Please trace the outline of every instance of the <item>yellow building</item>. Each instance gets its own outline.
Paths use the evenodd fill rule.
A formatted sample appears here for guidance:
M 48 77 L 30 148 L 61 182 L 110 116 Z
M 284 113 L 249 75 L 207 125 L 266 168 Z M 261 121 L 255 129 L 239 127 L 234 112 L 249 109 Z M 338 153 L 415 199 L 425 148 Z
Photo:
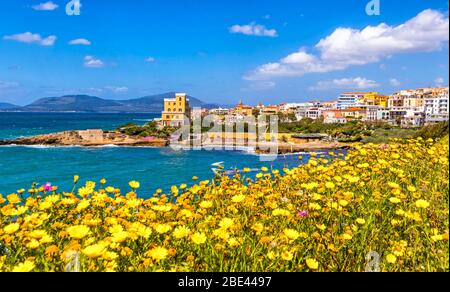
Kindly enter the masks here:
M 187 121 L 190 121 L 191 109 L 186 93 L 177 93 L 175 98 L 170 98 L 164 99 L 164 110 L 162 113 L 162 122 L 163 126 L 170 127 L 180 127 L 186 124 Z
M 236 114 L 244 116 L 252 116 L 253 114 L 253 107 L 245 105 L 244 105 L 242 101 L 236 106 L 236 107 L 234 111 Z
M 386 107 L 388 106 L 389 96 L 385 96 L 380 94 L 377 92 L 368 92 L 370 93 L 366 93 L 363 98 L 363 104 L 369 106 L 375 106 Z
M 420 107 L 424 106 L 424 100 L 423 98 L 415 97 L 408 97 L 403 100 L 403 106 L 406 107 L 412 108 L 413 107 Z

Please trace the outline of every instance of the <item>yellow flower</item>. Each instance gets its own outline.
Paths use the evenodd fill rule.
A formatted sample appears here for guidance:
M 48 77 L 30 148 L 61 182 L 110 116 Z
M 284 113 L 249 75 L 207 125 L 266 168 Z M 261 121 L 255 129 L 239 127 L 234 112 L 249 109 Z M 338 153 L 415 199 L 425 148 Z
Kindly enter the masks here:
M 284 233 L 289 239 L 294 241 L 298 238 L 300 237 L 299 231 L 298 233 L 296 230 L 290 229 L 286 229 L 285 228 Z
M 111 240 L 116 243 L 121 243 L 128 239 L 129 233 L 126 231 L 120 231 L 112 234 L 112 238 Z
M 129 185 L 132 189 L 139 189 L 140 187 L 140 183 L 136 181 L 131 181 L 130 180 Z
M 140 199 L 128 199 L 126 203 L 129 208 L 136 208 L 140 206 L 142 202 Z
M 19 230 L 20 226 L 21 225 L 17 223 L 14 223 L 10 224 L 4 227 L 3 230 L 6 234 L 13 234 Z
M 309 204 L 309 208 L 310 210 L 314 210 L 318 211 L 316 210 L 320 210 L 323 208 L 319 205 L 321 204 L 315 203 L 311 203 Z
M 342 238 L 345 240 L 351 240 L 353 237 L 350 235 L 346 233 L 342 235 Z
M 391 264 L 392 264 L 396 263 L 397 259 L 397 257 L 396 256 L 392 254 L 388 254 L 386 257 L 387 262 Z
M 267 167 L 263 167 L 262 166 L 261 171 L 266 172 L 268 172 L 268 168 Z
M 148 253 L 150 257 L 155 260 L 158 261 L 164 260 L 168 255 L 169 254 L 167 249 L 163 247 L 156 247 L 152 249 Z
M 174 229 L 173 236 L 177 239 L 181 239 L 186 237 L 189 236 L 190 232 L 190 229 L 184 226 L 180 226 Z
M 416 187 L 413 186 L 409 186 L 407 187 L 408 191 L 412 192 L 416 192 L 417 191 Z
M 224 218 L 219 222 L 219 226 L 224 229 L 227 229 L 233 226 L 234 224 L 234 220 L 229 218 Z
M 243 171 L 244 173 L 248 173 L 252 171 L 251 170 L 250 168 L 244 168 Z
M 435 236 L 431 236 L 432 241 L 435 242 L 444 240 L 444 236 L 442 235 L 433 235 Z
M 391 203 L 396 204 L 400 203 L 401 201 L 401 200 L 395 197 L 391 197 L 389 200 Z
M 397 183 L 391 182 L 389 182 L 388 185 L 390 188 L 396 189 L 400 189 L 400 187 Z
M 148 227 L 142 225 L 137 228 L 136 234 L 141 237 L 147 239 L 152 235 L 152 229 Z
M 273 251 L 269 251 L 271 252 L 268 252 L 267 256 L 269 260 L 273 260 L 277 257 L 277 253 L 276 255 Z
M 157 224 L 155 228 L 156 232 L 161 233 L 159 234 L 163 234 L 168 232 L 173 228 L 170 225 L 166 224 Z
M 207 238 L 205 234 L 204 233 L 200 233 L 198 232 L 196 233 L 191 236 L 191 240 L 196 244 L 201 245 L 199 244 L 203 244 L 205 243 Z
M 293 253 L 288 251 L 286 251 L 281 254 L 281 258 L 286 261 L 291 261 L 293 258 Z
M 278 209 L 273 210 L 272 213 L 273 216 L 283 216 L 288 217 L 290 216 L 290 212 L 288 210 L 282 209 L 276 208 Z
M 35 267 L 35 265 L 32 261 L 28 261 L 28 260 L 24 262 L 19 264 L 13 268 L 12 272 L 28 272 L 32 271 Z
M 80 212 L 85 209 L 89 207 L 90 205 L 90 201 L 85 199 L 84 199 L 80 201 L 77 206 L 76 210 L 79 212 Z
M 91 194 L 92 194 L 94 190 L 93 189 L 93 188 L 86 187 L 82 187 L 78 189 L 78 195 L 83 198 L 85 198 Z
M 53 238 L 49 235 L 45 234 L 47 235 L 45 235 L 40 239 L 39 243 L 42 244 L 52 243 L 53 242 Z
M 26 244 L 26 247 L 30 249 L 34 249 L 38 248 L 40 244 L 39 241 L 35 240 L 37 239 L 32 239 L 31 241 Z
M 323 224 L 319 225 L 316 225 L 317 228 L 322 231 L 326 230 L 326 226 Z
M 48 201 L 43 201 L 45 202 L 40 203 L 39 208 L 40 211 L 43 211 L 48 209 L 52 207 L 53 203 L 52 205 L 52 202 Z
M 239 203 L 245 200 L 246 196 L 242 195 L 236 195 L 232 197 L 232 202 L 237 203 Z
M 350 183 L 356 183 L 361 179 L 358 177 L 349 177 L 348 180 Z
M 345 207 L 349 204 L 348 201 L 344 200 L 339 200 L 339 205 L 342 205 L 340 206 Z
M 319 266 L 319 262 L 318 264 L 317 260 L 311 258 L 307 258 L 309 259 L 306 259 L 306 263 L 309 269 L 313 270 L 317 270 Z
M 28 211 L 28 207 L 26 206 L 20 206 L 16 208 L 16 214 L 14 214 L 18 216 L 22 215 Z
M 20 203 L 21 200 L 17 194 L 11 194 L 7 196 L 7 198 L 10 204 L 15 204 Z
M 198 205 L 203 209 L 208 209 L 213 207 L 213 202 L 209 201 L 203 201 Z
M 106 252 L 106 248 L 104 244 L 95 244 L 87 247 L 82 250 L 82 253 L 91 258 L 97 258 L 101 256 Z
M 363 219 L 361 217 L 360 219 L 359 217 L 356 221 L 358 224 L 363 225 L 367 222 Z
M 75 225 L 77 226 L 72 226 L 67 228 L 66 230 L 70 237 L 77 239 L 81 239 L 85 237 L 90 234 L 90 228 L 84 225 Z
M 329 189 L 334 189 L 335 188 L 335 184 L 333 182 L 329 181 L 330 182 L 326 182 L 325 187 Z
M 416 206 L 417 208 L 421 208 L 425 209 L 429 207 L 430 205 L 430 203 L 424 200 L 420 200 L 416 201 Z
M 32 238 L 36 239 L 40 239 L 46 235 L 47 235 L 47 232 L 44 230 L 35 230 L 29 233 L 28 234 L 29 237 Z
M 252 225 L 251 228 L 253 230 L 258 233 L 261 233 L 264 229 L 264 225 L 260 223 L 256 223 Z
M 229 246 L 233 248 L 239 246 L 240 244 L 240 242 L 235 238 L 230 238 L 227 242 Z
M 78 182 L 79 178 L 78 174 L 77 176 L 76 174 L 73 179 L 74 184 L 76 184 Z
M 105 180 L 104 178 L 100 180 L 100 182 L 102 185 L 106 184 L 107 180 L 106 182 L 106 178 Z

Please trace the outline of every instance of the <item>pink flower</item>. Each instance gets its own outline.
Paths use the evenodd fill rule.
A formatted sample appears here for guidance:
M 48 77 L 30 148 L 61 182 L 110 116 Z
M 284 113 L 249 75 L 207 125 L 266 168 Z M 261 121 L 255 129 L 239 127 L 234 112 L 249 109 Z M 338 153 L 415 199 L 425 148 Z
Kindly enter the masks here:
M 303 218 L 308 217 L 309 216 L 309 212 L 305 211 L 302 211 L 298 213 L 298 217 Z
M 52 183 L 47 183 L 44 185 L 43 186 L 44 191 L 52 191 L 53 189 L 52 185 L 50 184 Z

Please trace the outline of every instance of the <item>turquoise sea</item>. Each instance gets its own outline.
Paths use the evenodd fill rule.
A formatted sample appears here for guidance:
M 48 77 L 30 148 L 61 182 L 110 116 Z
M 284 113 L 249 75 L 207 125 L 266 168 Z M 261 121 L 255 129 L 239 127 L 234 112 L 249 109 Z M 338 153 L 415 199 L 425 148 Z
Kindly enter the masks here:
M 308 155 L 303 155 L 303 161 L 299 161 L 298 155 L 279 156 L 277 160 L 272 162 L 261 162 L 259 156 L 239 151 L 174 151 L 168 148 L 99 147 L 95 148 L 67 147 L 24 147 L 6 146 L 0 148 L 0 193 L 5 195 L 22 188 L 26 189 L 34 182 L 41 184 L 49 182 L 57 186 L 64 191 L 70 191 L 72 187 L 73 175 L 79 175 L 81 184 L 88 180 L 98 181 L 104 177 L 109 185 L 128 190 L 128 181 L 135 180 L 141 182 L 140 196 L 149 197 L 158 187 L 167 190 L 170 186 L 185 183 L 190 184 L 192 176 L 197 176 L 201 179 L 210 179 L 213 175 L 211 164 L 223 161 L 226 169 L 242 168 L 246 167 L 257 168 L 264 166 L 271 168 L 281 169 L 286 166 L 292 167 L 309 160 Z M 0 113 L 0 139 L 7 139 L 68 130 L 98 129 L 111 130 L 121 125 L 131 122 L 143 124 L 158 116 L 154 114 L 102 114 L 80 113 Z

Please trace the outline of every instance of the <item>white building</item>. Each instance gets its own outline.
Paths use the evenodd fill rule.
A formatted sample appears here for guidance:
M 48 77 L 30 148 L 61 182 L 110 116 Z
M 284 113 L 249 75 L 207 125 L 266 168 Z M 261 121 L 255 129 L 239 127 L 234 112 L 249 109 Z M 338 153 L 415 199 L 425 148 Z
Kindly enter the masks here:
M 229 109 L 223 108 L 214 108 L 216 109 L 212 109 L 208 112 L 211 114 L 218 115 L 228 115 L 230 111 Z
M 422 126 L 425 122 L 425 115 L 423 107 L 393 107 L 389 109 L 389 117 L 390 123 L 395 125 L 410 126 Z
M 426 122 L 432 122 L 449 121 L 449 96 L 448 92 L 439 96 L 433 97 L 426 97 L 424 101 L 425 107 Z
M 282 112 L 286 112 L 291 110 L 295 110 L 299 108 L 307 108 L 312 107 L 315 105 L 312 103 L 285 103 L 287 104 L 280 105 L 280 109 Z
M 307 118 L 315 120 L 319 119 L 321 116 L 321 110 L 318 108 L 298 108 L 296 112 L 296 117 L 297 121 L 301 121 L 303 119 L 307 119 Z
M 364 97 L 367 93 L 359 92 L 348 92 L 342 94 L 338 97 L 337 108 L 340 109 L 346 109 L 360 106 Z
M 378 119 L 378 111 L 382 108 L 378 106 L 365 106 L 366 110 L 366 114 L 364 118 L 362 119 L 365 121 L 377 121 Z
M 390 110 L 383 108 L 377 110 L 377 121 L 389 121 L 390 119 Z

